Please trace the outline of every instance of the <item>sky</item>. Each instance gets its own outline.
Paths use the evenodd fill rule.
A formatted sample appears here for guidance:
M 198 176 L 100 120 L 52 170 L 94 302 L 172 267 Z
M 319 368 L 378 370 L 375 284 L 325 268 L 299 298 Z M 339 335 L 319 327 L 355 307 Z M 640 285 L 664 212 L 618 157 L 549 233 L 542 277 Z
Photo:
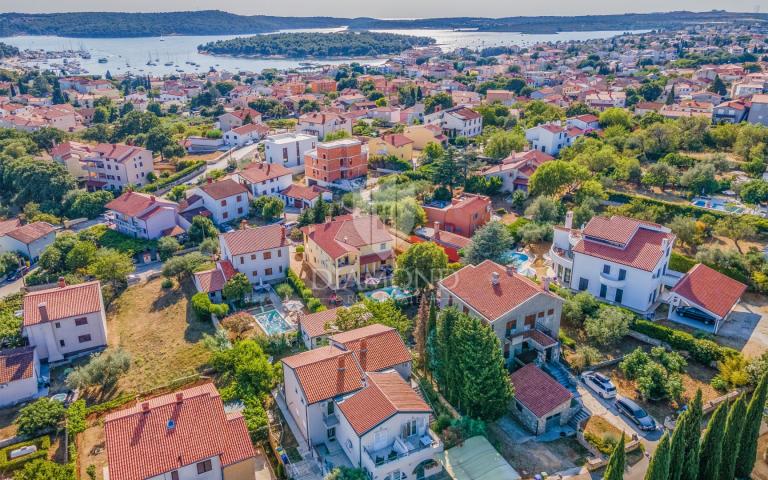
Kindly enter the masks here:
M 32 12 L 39 13 L 73 11 L 166 11 L 220 9 L 244 15 L 315 16 L 398 18 L 408 18 L 472 16 L 496 17 L 538 15 L 577 15 L 590 14 L 660 12 L 676 10 L 704 11 L 714 9 L 751 12 L 759 8 L 761 12 L 768 13 L 768 0 L 645 0 L 641 2 L 624 0 L 546 0 L 542 2 L 532 2 L 524 0 L 397 0 L 375 1 L 347 0 L 231 0 L 223 3 L 207 0 L 32 0 L 21 2 L 14 0 L 0 0 L 0 12 Z

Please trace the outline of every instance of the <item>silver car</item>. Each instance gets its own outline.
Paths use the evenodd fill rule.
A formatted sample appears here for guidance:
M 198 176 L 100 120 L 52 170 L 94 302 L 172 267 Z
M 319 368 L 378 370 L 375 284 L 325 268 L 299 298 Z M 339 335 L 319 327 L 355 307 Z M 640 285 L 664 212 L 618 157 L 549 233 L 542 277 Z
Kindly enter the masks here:
M 585 371 L 581 376 L 583 382 L 600 396 L 604 399 L 611 399 L 616 397 L 617 393 L 616 388 L 609 378 L 599 373 L 591 371 Z

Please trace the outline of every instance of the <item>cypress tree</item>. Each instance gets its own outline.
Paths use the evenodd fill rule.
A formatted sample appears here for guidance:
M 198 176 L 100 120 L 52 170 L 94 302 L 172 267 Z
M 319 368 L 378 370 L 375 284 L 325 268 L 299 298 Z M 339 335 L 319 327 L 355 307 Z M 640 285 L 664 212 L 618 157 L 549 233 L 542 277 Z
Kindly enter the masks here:
M 625 443 L 623 431 L 620 439 L 610 456 L 609 461 L 603 476 L 603 480 L 622 480 L 624 475 L 625 467 Z
M 753 469 L 756 458 L 757 450 L 757 442 L 765 404 L 766 400 L 766 388 L 768 388 L 767 378 L 764 374 L 758 384 L 749 403 L 742 432 L 738 458 L 736 464 L 735 472 L 737 477 L 749 478 Z
M 730 480 L 734 479 L 736 462 L 739 452 L 742 432 L 746 415 L 746 402 L 742 394 L 731 407 L 726 421 L 725 434 L 722 444 L 722 448 L 720 468 L 720 478 L 724 480 Z
M 430 305 L 426 294 L 422 294 L 419 305 L 414 332 L 414 337 L 416 344 L 416 348 L 419 358 L 419 363 L 426 374 L 427 369 L 426 346 L 428 332 L 428 325 L 430 313 Z
M 670 439 L 668 433 L 665 433 L 662 437 L 654 454 L 650 461 L 644 480 L 666 480 L 669 478 L 670 466 Z
M 686 445 L 686 433 L 687 429 L 686 425 L 688 417 L 688 412 L 684 412 L 678 419 L 676 426 L 671 437 L 670 447 L 669 480 L 680 480 L 683 471 Z
M 727 416 L 726 403 L 721 403 L 715 411 L 709 421 L 700 444 L 701 451 L 705 454 L 700 456 L 699 474 L 698 476 L 699 480 L 719 480 L 723 436 L 725 433 L 725 425 Z
M 700 451 L 701 425 L 703 414 L 702 393 L 699 388 L 693 401 L 689 406 L 688 418 L 686 422 L 685 443 L 686 448 L 685 453 L 685 459 L 681 477 L 682 480 L 697 480 L 698 476 Z

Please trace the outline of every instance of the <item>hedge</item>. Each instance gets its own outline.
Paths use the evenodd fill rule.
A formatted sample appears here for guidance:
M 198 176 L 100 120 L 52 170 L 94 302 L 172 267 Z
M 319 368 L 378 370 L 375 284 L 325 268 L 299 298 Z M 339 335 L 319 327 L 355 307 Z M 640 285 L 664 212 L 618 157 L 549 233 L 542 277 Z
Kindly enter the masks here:
M 693 359 L 703 364 L 708 365 L 714 362 L 718 362 L 735 356 L 742 355 L 737 350 L 719 345 L 711 340 L 699 339 L 688 333 L 683 331 L 674 329 L 649 321 L 638 319 L 633 324 L 632 329 L 636 331 L 669 344 L 672 348 L 680 350 L 688 351 Z
M 51 441 L 49 435 L 46 435 L 27 441 L 14 444 L 6 447 L 0 450 L 0 473 L 9 474 L 23 467 L 28 462 L 40 458 L 45 458 L 51 445 Z M 39 449 L 30 454 L 10 460 L 9 455 L 11 451 L 34 444 Z
M 136 395 L 124 393 L 111 400 L 91 406 L 86 409 L 86 417 L 95 414 L 100 414 L 120 407 L 136 399 Z
M 289 268 L 287 276 L 287 282 L 302 299 L 310 312 L 313 313 L 326 310 L 326 307 L 313 295 L 312 290 L 308 288 L 304 282 Z
M 169 186 L 181 178 L 206 165 L 205 160 L 198 160 L 189 166 L 167 177 L 159 179 L 152 183 L 146 185 L 140 190 L 149 193 L 156 191 Z
M 213 303 L 207 294 L 203 292 L 198 292 L 192 296 L 191 300 L 192 308 L 199 320 L 203 321 L 210 320 L 212 314 L 220 318 L 222 318 L 227 315 L 229 308 L 227 304 L 217 304 Z
M 68 408 L 66 414 L 67 424 L 67 428 L 69 432 L 73 437 L 86 430 L 86 412 L 87 412 L 85 400 L 81 399 L 72 403 Z
M 676 252 L 672 252 L 670 256 L 669 267 L 671 270 L 683 273 L 687 273 L 697 262 L 692 258 Z

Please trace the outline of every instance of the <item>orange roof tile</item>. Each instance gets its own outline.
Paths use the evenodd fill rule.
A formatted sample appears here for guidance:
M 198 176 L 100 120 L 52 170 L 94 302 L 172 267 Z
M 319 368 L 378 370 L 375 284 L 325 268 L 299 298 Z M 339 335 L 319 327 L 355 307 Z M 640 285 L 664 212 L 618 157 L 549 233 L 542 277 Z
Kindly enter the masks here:
M 294 371 L 309 405 L 314 403 L 358 390 L 363 386 L 362 380 L 363 372 L 358 365 L 352 353 L 329 345 L 288 357 L 283 359 L 283 363 Z
M 302 330 L 303 330 L 312 338 L 318 337 L 333 332 L 331 329 L 326 329 L 326 324 L 335 321 L 339 307 L 305 315 L 302 316 L 300 320 Z
M 247 228 L 226 233 L 221 235 L 222 239 L 227 246 L 232 256 L 239 255 L 265 250 L 283 247 L 287 247 L 288 243 L 285 237 L 283 226 L 275 224 L 256 228 Z
M 336 334 L 328 338 L 331 342 L 341 345 L 347 350 L 353 352 L 362 369 L 367 372 L 373 372 L 388 369 L 401 364 L 412 361 L 412 357 L 399 334 L 394 328 L 378 324 L 373 324 L 367 326 Z M 362 354 L 363 346 L 365 340 L 365 355 Z
M 28 346 L 12 349 L 4 350 L 0 350 L 0 385 L 29 378 L 34 374 L 34 347 Z
M 102 307 L 100 283 L 96 281 L 54 288 L 27 293 L 23 300 L 23 306 L 24 328 L 41 323 L 83 315 L 100 311 Z M 47 319 L 40 317 L 43 304 L 47 313 Z
M 684 276 L 671 291 L 689 300 L 722 318 L 726 316 L 741 297 L 746 290 L 747 286 L 703 264 L 697 264 Z
M 529 364 L 510 374 L 510 379 L 515 389 L 515 399 L 521 403 L 540 419 L 564 403 L 570 401 L 573 394 L 534 364 Z

